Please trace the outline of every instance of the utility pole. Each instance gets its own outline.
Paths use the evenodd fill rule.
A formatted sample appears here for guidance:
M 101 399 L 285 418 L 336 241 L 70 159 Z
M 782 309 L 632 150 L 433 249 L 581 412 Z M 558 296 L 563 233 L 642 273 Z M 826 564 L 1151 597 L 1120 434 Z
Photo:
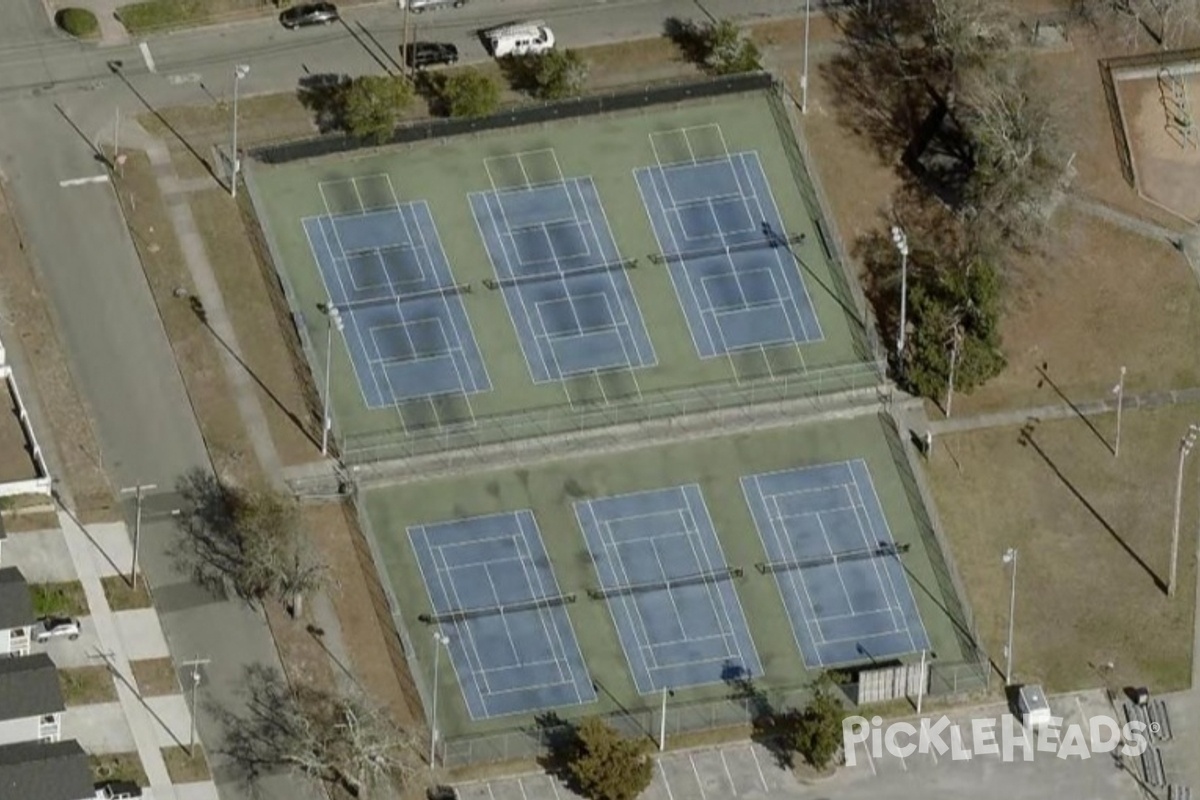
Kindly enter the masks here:
M 1185 462 L 1187 457 L 1191 452 L 1200 434 L 1200 426 L 1192 423 L 1180 443 L 1173 526 L 1169 573 L 1167 584 L 1167 591 L 1168 597 L 1173 597 L 1175 590 L 1181 517 L 1183 482 Z
M 1007 644 L 1005 648 L 1006 665 L 1005 672 L 1005 680 L 1006 686 L 1011 685 L 1013 653 L 1013 640 L 1015 609 L 1015 596 L 1018 552 L 1016 548 L 1010 547 L 1003 553 L 1002 562 L 1011 567 L 1010 602 Z
M 246 77 L 251 69 L 248 64 L 235 65 L 234 74 L 232 116 L 231 175 L 230 187 L 231 197 L 236 198 L 237 192 L 237 182 L 240 169 L 240 159 L 238 153 L 238 102 L 240 81 Z
M 119 493 L 126 495 L 132 493 L 135 497 L 135 521 L 132 562 L 130 580 L 131 587 L 135 590 L 137 589 L 137 582 L 143 502 L 144 492 L 156 490 L 158 485 L 152 484 L 143 484 L 139 483 L 133 487 L 122 488 Z
M 808 108 L 809 61 L 810 18 L 811 16 L 811 0 L 805 0 L 805 18 L 803 64 L 803 69 L 801 79 L 801 114 L 806 116 Z
M 198 658 L 182 663 L 181 667 L 191 667 L 192 673 L 190 729 L 189 744 L 189 758 L 194 758 L 194 749 L 196 737 L 196 725 L 197 691 L 201 681 L 200 667 L 211 663 L 211 659 L 203 659 Z
M 1114 459 L 1118 456 L 1120 447 L 1124 389 L 1126 373 L 1126 367 L 1121 365 L 1119 381 L 1114 387 L 1112 391 L 1117 397 L 1117 420 L 1116 435 L 1113 450 Z
M 920 715 L 922 711 L 923 695 L 924 695 L 926 680 L 926 651 L 922 649 L 921 656 L 918 693 L 916 708 L 917 715 Z
M 907 282 L 907 260 L 909 253 L 908 241 L 905 232 L 897 225 L 893 225 L 890 230 L 893 243 L 901 256 L 901 280 L 899 329 L 897 343 L 897 354 L 899 359 L 902 364 L 905 346 L 906 328 Z
M 438 738 L 438 720 L 437 716 L 438 694 L 438 678 L 441 647 L 449 645 L 450 638 L 439 630 L 434 630 L 433 635 L 435 645 L 434 668 L 434 676 L 432 692 L 430 751 L 429 756 L 430 770 L 434 769 L 436 762 L 436 746 Z
M 326 305 L 327 322 L 327 357 L 325 366 L 322 427 L 321 455 L 325 456 L 328 452 L 328 439 L 332 424 L 330 413 L 331 366 L 333 347 L 333 335 L 335 328 L 340 334 L 344 329 L 344 322 L 338 309 L 332 305 Z

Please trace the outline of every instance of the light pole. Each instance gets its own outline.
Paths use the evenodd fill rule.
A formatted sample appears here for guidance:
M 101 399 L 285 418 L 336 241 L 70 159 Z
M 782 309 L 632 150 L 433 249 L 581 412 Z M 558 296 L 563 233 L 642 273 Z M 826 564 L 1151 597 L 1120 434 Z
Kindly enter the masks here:
M 890 230 L 893 243 L 901 256 L 901 284 L 899 329 L 897 343 L 897 349 L 898 355 L 902 362 L 905 344 L 906 326 L 907 280 L 907 260 L 909 253 L 908 241 L 905 232 L 897 225 L 893 225 Z
M 204 659 L 196 658 L 181 665 L 186 667 L 190 666 L 192 671 L 191 704 L 189 750 L 189 758 L 194 757 L 194 748 L 196 737 L 196 697 L 198 688 L 201 682 L 200 666 L 211 663 L 211 659 Z
M 130 583 L 133 589 L 137 590 L 137 579 L 140 544 L 140 532 L 142 517 L 142 504 L 144 492 L 153 490 L 158 487 L 154 484 L 139 484 L 134 487 L 121 488 L 121 494 L 133 493 L 135 497 L 135 523 L 132 560 Z
M 673 691 L 668 687 L 664 686 L 662 690 L 660 714 L 660 721 L 659 752 L 665 751 L 666 737 L 666 715 L 667 701 L 669 696 L 673 696 Z
M 1013 653 L 1013 638 L 1015 611 L 1015 595 L 1018 552 L 1016 548 L 1009 547 L 1002 556 L 1002 562 L 1011 567 L 1010 602 L 1007 644 L 1005 648 L 1006 665 L 1005 670 L 1005 680 L 1006 686 L 1011 684 Z
M 331 427 L 330 410 L 330 387 L 333 344 L 333 335 L 335 328 L 340 334 L 344 329 L 344 322 L 339 311 L 335 306 L 330 305 L 325 308 L 328 321 L 327 334 L 327 356 L 324 380 L 324 407 L 322 421 L 322 437 L 321 452 L 322 456 L 327 455 L 329 434 Z
M 1126 367 L 1121 365 L 1119 381 L 1114 387 L 1112 391 L 1117 397 L 1117 408 L 1116 435 L 1113 449 L 1114 459 L 1119 455 L 1119 451 L 1121 435 L 1121 428 L 1123 405 L 1123 399 L 1126 371 Z
M 450 638 L 439 630 L 432 632 L 435 644 L 434 671 L 431 714 L 432 719 L 431 730 L 429 762 L 431 771 L 435 767 L 436 747 L 438 736 L 438 720 L 437 716 L 438 696 L 438 680 L 441 646 L 448 646 Z
M 1176 580 L 1178 549 L 1181 518 L 1183 482 L 1185 461 L 1195 445 L 1197 438 L 1200 434 L 1200 426 L 1192 423 L 1180 443 L 1173 527 L 1171 551 L 1167 591 L 1168 597 L 1174 597 Z
M 962 334 L 957 320 L 952 328 L 952 345 L 948 380 L 947 395 L 945 411 L 946 417 L 950 419 L 954 390 L 954 384 L 955 374 L 961 341 Z
M 805 0 L 805 18 L 804 41 L 803 68 L 801 79 L 801 113 L 806 116 L 808 107 L 809 58 L 809 40 L 811 0 Z
M 240 169 L 240 159 L 238 153 L 238 102 L 240 81 L 248 75 L 250 68 L 248 64 L 235 65 L 234 73 L 232 120 L 231 165 L 231 178 L 230 185 L 231 197 L 236 198 L 238 176 Z

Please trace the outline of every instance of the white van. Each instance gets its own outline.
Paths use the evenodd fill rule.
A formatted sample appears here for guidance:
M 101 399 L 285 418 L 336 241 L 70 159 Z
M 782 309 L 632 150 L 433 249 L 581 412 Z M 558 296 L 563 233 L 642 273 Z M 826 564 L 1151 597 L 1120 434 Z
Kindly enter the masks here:
M 515 55 L 537 54 L 552 49 L 555 43 L 553 32 L 541 20 L 503 26 L 487 31 L 486 36 L 492 55 L 497 58 Z

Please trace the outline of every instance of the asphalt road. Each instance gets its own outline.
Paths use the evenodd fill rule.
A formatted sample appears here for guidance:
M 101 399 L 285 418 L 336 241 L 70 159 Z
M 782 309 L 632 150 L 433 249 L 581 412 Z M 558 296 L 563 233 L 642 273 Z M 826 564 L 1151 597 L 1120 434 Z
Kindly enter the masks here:
M 374 6 L 349 13 L 345 25 L 287 33 L 271 20 L 161 36 L 147 43 L 155 72 L 136 44 L 102 48 L 68 40 L 52 28 L 39 0 L 0 1 L 0 170 L 7 177 L 27 243 L 55 316 L 79 386 L 93 413 L 105 465 L 115 486 L 154 482 L 168 495 L 150 500 L 142 541 L 142 565 L 153 586 L 171 652 L 177 661 L 198 657 L 211 659 L 202 684 L 198 730 L 212 756 L 221 797 L 298 799 L 313 796 L 312 788 L 285 774 L 259 780 L 253 793 L 236 781 L 222 747 L 221 709 L 236 712 L 244 703 L 239 691 L 247 665 L 278 665 L 278 658 L 262 617 L 240 604 L 209 595 L 174 567 L 171 551 L 179 533 L 167 513 L 176 502 L 169 492 L 183 472 L 210 465 L 167 340 L 111 187 L 104 183 L 62 187 L 59 182 L 104 173 L 89 143 L 112 124 L 115 108 L 132 117 L 146 107 L 108 67 L 114 59 L 145 100 L 157 107 L 212 101 L 204 88 L 220 94 L 227 90 L 234 64 L 249 63 L 253 69 L 241 87 L 245 93 L 288 90 L 307 72 L 365 73 L 382 71 L 399 44 L 404 15 L 393 6 Z M 553 0 L 477 0 L 465 9 L 413 17 L 420 38 L 456 42 L 467 60 L 485 57 L 477 29 L 536 14 L 552 26 L 563 45 L 583 45 L 658 34 L 667 16 L 700 17 L 704 12 L 691 0 L 641 0 L 577 2 Z M 797 3 L 778 0 L 709 0 L 705 5 L 713 15 L 741 17 L 792 13 Z

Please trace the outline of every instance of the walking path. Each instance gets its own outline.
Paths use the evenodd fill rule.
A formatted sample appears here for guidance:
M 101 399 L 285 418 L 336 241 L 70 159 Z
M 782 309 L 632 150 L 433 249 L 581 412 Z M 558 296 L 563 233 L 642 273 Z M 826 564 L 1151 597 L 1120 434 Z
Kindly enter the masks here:
M 117 676 L 115 683 L 119 702 L 131 730 L 138 754 L 156 800 L 176 800 L 177 796 L 173 787 L 159 746 L 154 721 L 131 687 L 136 686 L 126 645 L 122 639 L 102 586 L 95 559 L 98 555 L 90 535 L 79 525 L 71 514 L 60 511 L 58 516 L 70 556 L 83 589 L 91 612 L 91 620 L 103 651 L 99 654 L 108 666 Z

